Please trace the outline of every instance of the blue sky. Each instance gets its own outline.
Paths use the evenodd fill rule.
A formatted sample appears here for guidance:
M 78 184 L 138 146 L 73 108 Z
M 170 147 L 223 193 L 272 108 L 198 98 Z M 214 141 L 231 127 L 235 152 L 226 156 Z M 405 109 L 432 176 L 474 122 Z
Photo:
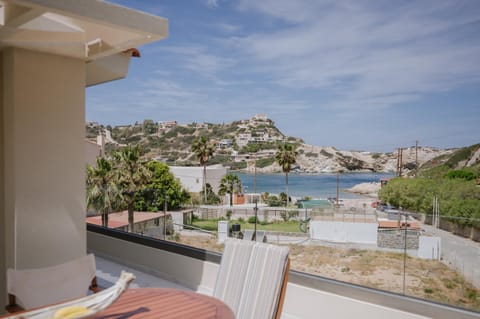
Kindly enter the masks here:
M 148 1 L 116 0 L 112 2 L 169 19 L 170 34 L 167 40 L 140 47 L 142 58 L 132 60 L 128 78 L 87 89 L 87 120 L 113 125 L 130 124 L 147 119 L 160 120 L 176 120 L 181 123 L 201 122 L 220 123 L 249 118 L 258 113 L 266 113 L 285 134 L 302 138 L 307 143 L 320 146 L 333 146 L 345 150 L 393 151 L 397 147 L 413 146 L 418 139 L 421 145 L 446 148 L 465 146 L 480 142 L 480 1 L 397 1 L 243 0 L 174 0 Z

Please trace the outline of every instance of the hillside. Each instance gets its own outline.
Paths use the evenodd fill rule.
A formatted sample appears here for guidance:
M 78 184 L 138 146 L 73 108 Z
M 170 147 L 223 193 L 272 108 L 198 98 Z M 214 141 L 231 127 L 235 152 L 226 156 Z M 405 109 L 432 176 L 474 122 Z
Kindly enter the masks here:
M 263 115 L 257 115 L 250 119 L 221 124 L 203 123 L 179 124 L 175 121 L 157 122 L 150 120 L 125 126 L 105 127 L 96 123 L 87 123 L 86 130 L 87 138 L 94 140 L 101 131 L 106 137 L 106 152 L 112 150 L 122 145 L 131 144 L 140 144 L 145 151 L 145 157 L 158 159 L 173 165 L 198 165 L 197 159 L 191 151 L 191 145 L 196 138 L 203 135 L 208 137 L 216 146 L 215 155 L 210 159 L 209 164 L 221 164 L 229 166 L 233 169 L 242 169 L 253 172 L 256 163 L 257 172 L 281 172 L 280 168 L 274 161 L 275 152 L 279 144 L 287 142 L 295 144 L 298 152 L 297 162 L 294 168 L 294 172 L 321 173 L 344 171 L 362 171 L 395 172 L 397 163 L 397 153 L 379 153 L 359 151 L 343 151 L 330 146 L 324 147 L 305 144 L 300 138 L 286 136 L 277 128 L 272 120 Z M 418 147 L 417 152 L 419 166 L 431 163 L 437 158 L 449 159 L 454 150 L 444 150 L 428 147 Z M 402 165 L 405 175 L 416 168 L 416 148 L 412 147 L 404 148 Z
M 480 143 L 466 147 L 457 149 L 448 154 L 443 154 L 433 158 L 425 163 L 421 168 L 420 173 L 423 176 L 430 178 L 436 178 L 443 177 L 449 170 L 460 170 L 465 169 L 479 175 L 480 171 Z

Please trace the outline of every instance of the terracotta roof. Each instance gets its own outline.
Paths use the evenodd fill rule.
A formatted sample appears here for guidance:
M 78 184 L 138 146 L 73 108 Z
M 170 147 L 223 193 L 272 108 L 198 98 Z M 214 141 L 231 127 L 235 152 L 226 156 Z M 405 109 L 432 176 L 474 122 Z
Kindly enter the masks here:
M 379 220 L 378 223 L 378 227 L 381 228 L 398 228 L 398 221 L 392 220 Z M 414 221 L 409 221 L 407 224 L 408 229 L 420 229 L 420 226 L 418 222 Z M 400 226 L 403 228 L 405 226 L 405 222 L 403 221 L 401 221 Z
M 121 211 L 123 212 L 110 213 L 109 216 L 108 224 L 110 228 L 117 228 L 124 227 L 128 225 L 128 211 Z M 158 218 L 164 216 L 163 212 L 134 212 L 134 222 L 135 224 L 147 221 Z M 87 217 L 86 222 L 90 224 L 102 225 L 101 215 L 96 215 L 98 216 Z

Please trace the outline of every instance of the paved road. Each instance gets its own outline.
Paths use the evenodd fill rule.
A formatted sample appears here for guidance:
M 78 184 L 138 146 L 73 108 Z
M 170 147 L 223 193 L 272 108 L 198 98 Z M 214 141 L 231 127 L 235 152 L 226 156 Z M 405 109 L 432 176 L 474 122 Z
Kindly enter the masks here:
M 423 224 L 422 227 L 428 235 L 432 235 L 441 237 L 442 262 L 456 270 L 465 277 L 468 282 L 472 283 L 475 287 L 480 288 L 480 268 L 477 267 L 480 263 L 480 244 L 469 239 L 457 236 L 440 229 L 434 229 L 432 226 Z

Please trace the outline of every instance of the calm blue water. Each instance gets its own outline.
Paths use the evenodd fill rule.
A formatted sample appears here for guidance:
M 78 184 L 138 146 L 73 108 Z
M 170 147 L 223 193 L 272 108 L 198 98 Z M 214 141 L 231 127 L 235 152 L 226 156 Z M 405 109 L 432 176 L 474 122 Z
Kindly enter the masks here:
M 329 197 L 336 197 L 336 174 L 298 174 L 289 174 L 289 195 L 297 197 L 309 196 L 318 199 L 326 199 Z M 342 173 L 339 178 L 339 185 L 340 193 L 339 198 L 355 198 L 359 196 L 345 192 L 341 190 L 348 188 L 360 183 L 371 182 L 379 182 L 381 178 L 389 178 L 395 175 L 392 173 Z M 285 174 L 281 173 L 275 174 L 257 174 L 256 183 L 256 189 L 257 193 L 270 192 L 268 193 L 278 194 L 285 191 Z M 235 172 L 241 180 L 246 192 L 254 192 L 253 184 L 254 174 L 246 173 Z

